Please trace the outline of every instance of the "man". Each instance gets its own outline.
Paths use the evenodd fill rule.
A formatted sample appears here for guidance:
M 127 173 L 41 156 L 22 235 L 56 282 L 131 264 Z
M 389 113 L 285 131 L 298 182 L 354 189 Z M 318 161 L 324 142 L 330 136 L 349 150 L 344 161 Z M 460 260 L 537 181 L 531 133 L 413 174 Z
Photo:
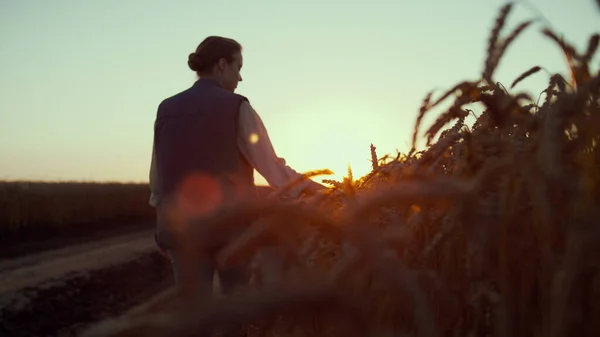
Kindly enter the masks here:
M 287 166 L 284 160 L 276 155 L 263 123 L 246 98 L 234 92 L 242 78 L 240 72 L 243 65 L 242 48 L 238 42 L 228 38 L 211 36 L 206 38 L 188 58 L 188 65 L 199 77 L 192 87 L 162 101 L 158 108 L 154 132 L 154 143 L 150 173 L 151 205 L 157 208 L 157 225 L 156 240 L 161 249 L 168 251 L 172 261 L 176 282 L 181 281 L 180 252 L 173 238 L 176 224 L 173 218 L 183 213 L 199 216 L 208 214 L 222 204 L 232 200 L 255 197 L 256 193 L 253 176 L 254 168 L 275 188 L 280 188 L 301 175 Z M 216 243 L 208 247 L 198 247 L 200 253 L 194 273 L 203 288 L 203 292 L 210 293 L 215 265 L 214 259 L 217 252 L 225 243 Z M 219 270 L 222 292 L 230 292 L 234 286 L 247 281 L 247 275 L 243 269 Z M 326 188 L 308 179 L 300 188 L 314 191 Z M 242 227 L 250 224 L 251 218 Z

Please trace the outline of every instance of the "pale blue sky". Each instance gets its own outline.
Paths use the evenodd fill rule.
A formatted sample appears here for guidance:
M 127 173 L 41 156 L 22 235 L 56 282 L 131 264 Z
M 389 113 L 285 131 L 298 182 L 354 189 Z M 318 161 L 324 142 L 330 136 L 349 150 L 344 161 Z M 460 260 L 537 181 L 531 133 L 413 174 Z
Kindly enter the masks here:
M 234 38 L 244 46 L 245 63 L 238 92 L 247 96 L 264 120 L 277 152 L 299 171 L 328 167 L 342 177 L 348 163 L 352 165 L 360 176 L 369 170 L 369 143 L 374 143 L 381 154 L 408 149 L 418 107 L 425 94 L 433 88 L 446 89 L 458 81 L 477 78 L 483 66 L 487 40 L 502 0 L 470 0 L 278 1 L 250 1 L 30 0 L 14 1 L 2 0 L 0 6 L 0 179 L 93 180 L 147 181 L 154 120 L 157 106 L 162 99 L 190 86 L 196 78 L 186 65 L 188 55 L 207 35 L 220 35 Z M 553 71 L 565 72 L 564 60 L 556 45 L 540 35 L 541 25 L 537 24 L 523 34 L 508 51 L 507 57 L 501 62 L 497 78 L 508 86 L 516 76 L 535 64 Z M 600 32 L 600 14 L 593 0 L 530 0 L 551 22 L 553 26 L 579 48 L 584 48 L 591 33 Z M 548 74 L 539 73 L 519 86 L 537 95 L 547 83 Z M 524 19 L 539 15 L 518 4 L 507 23 L 510 30 Z M 436 115 L 432 113 L 426 121 L 428 126 Z

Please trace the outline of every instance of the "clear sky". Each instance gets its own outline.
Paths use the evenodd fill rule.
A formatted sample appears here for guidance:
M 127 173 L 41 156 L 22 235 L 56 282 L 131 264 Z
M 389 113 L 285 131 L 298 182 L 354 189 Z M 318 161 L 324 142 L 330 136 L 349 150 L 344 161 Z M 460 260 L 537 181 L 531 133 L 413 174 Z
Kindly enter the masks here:
M 196 78 L 187 66 L 187 56 L 205 36 L 214 35 L 230 36 L 243 44 L 245 63 L 238 92 L 248 97 L 265 122 L 277 153 L 298 171 L 325 168 L 334 169 L 337 178 L 344 175 L 348 164 L 352 165 L 356 177 L 368 173 L 370 165 L 369 144 L 374 143 L 380 155 L 408 150 L 418 108 L 427 91 L 437 88 L 441 91 L 462 80 L 477 78 L 482 69 L 489 32 L 503 0 L 391 0 L 353 1 L 329 0 L 284 1 L 96 0 L 30 0 L 12 1 L 0 0 L 0 179 L 147 181 L 152 139 L 152 129 L 157 107 L 161 100 L 190 86 Z M 542 24 L 536 24 L 525 32 L 509 49 L 499 68 L 497 79 L 508 86 L 515 77 L 532 66 L 540 65 L 553 72 L 566 71 L 564 60 L 557 46 L 540 34 Z M 593 0 L 529 0 L 577 48 L 584 48 L 591 33 L 600 32 L 600 14 Z M 504 34 L 526 18 L 534 18 L 540 14 L 517 2 Z M 549 75 L 538 73 L 518 87 L 536 95 L 545 88 Z M 428 126 L 435 117 L 434 112 L 426 120 Z

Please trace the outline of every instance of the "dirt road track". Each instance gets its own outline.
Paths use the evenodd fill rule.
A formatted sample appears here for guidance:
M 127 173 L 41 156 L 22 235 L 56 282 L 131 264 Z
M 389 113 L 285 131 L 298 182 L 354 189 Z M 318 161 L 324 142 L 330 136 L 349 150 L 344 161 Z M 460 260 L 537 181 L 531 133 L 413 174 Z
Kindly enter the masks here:
M 87 244 L 80 245 L 8 260 L 0 262 L 0 294 L 13 292 L 22 288 L 34 286 L 48 280 L 62 278 L 70 273 L 87 272 L 103 268 L 112 264 L 126 262 L 154 249 L 153 231 L 143 231 L 121 237 L 113 238 Z
M 6 260 L 0 261 L 0 337 L 19 336 L 72 336 L 84 326 L 111 316 L 120 314 L 137 304 L 146 300 L 167 288 L 172 283 L 170 267 L 163 257 L 156 250 L 152 231 L 146 230 L 121 236 Z

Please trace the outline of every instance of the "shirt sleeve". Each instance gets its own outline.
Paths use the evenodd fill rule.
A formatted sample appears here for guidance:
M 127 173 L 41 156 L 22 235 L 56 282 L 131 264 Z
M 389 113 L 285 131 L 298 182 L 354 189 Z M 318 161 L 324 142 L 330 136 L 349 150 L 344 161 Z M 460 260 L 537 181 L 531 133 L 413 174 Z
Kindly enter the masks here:
M 293 180 L 298 178 L 302 175 L 287 165 L 285 159 L 278 156 L 275 151 L 263 122 L 260 117 L 248 101 L 243 101 L 240 107 L 238 123 L 238 147 L 251 165 L 266 179 L 270 186 L 277 188 L 281 188 Z M 308 186 L 316 183 L 309 179 L 290 192 L 295 195 Z

